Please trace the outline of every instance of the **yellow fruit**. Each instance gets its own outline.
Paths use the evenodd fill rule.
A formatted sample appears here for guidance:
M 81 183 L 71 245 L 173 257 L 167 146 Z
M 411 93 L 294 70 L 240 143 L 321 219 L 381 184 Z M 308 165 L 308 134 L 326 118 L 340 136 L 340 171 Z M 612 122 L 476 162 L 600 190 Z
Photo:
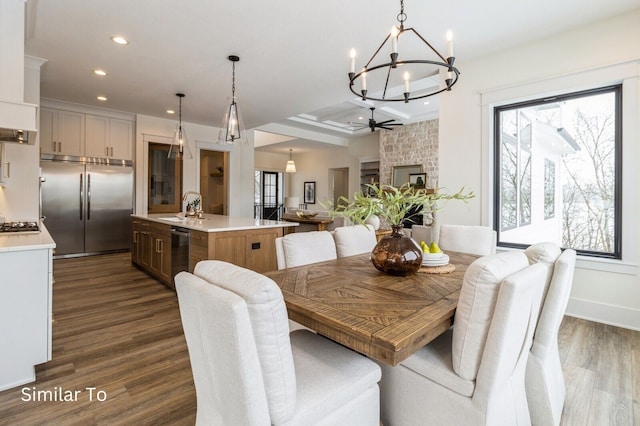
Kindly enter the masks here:
M 430 252 L 429 247 L 424 241 L 420 241 L 420 246 L 421 248 L 423 253 L 428 253 Z
M 430 246 L 430 252 L 433 253 L 439 253 L 443 252 L 441 250 L 435 241 L 433 241 Z

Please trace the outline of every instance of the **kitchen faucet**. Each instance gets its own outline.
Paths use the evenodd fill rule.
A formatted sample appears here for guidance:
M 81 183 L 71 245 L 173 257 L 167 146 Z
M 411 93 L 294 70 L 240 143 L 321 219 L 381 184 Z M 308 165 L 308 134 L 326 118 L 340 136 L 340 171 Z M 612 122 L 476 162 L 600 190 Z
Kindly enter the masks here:
M 203 211 L 201 207 L 202 201 L 202 197 L 200 193 L 193 191 L 188 191 L 184 193 L 182 200 L 186 201 L 189 195 L 194 195 L 195 197 L 193 204 L 194 207 L 192 211 L 193 213 L 190 212 L 188 206 L 187 209 L 187 215 L 194 215 L 201 219 L 203 216 Z M 187 206 L 191 204 L 187 203 Z

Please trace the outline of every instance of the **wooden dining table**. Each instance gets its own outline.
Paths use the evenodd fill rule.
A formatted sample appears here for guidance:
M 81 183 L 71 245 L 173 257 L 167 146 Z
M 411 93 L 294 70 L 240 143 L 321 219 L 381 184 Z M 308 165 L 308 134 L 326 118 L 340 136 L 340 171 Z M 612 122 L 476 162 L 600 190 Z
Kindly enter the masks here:
M 454 252 L 447 252 L 450 258 L 449 264 L 455 266 L 455 270 L 447 273 L 429 273 L 421 272 L 405 277 L 387 275 L 377 270 L 371 262 L 369 253 L 265 273 L 278 284 L 282 291 L 290 319 L 299 323 L 336 342 L 374 359 L 395 366 L 448 329 L 452 324 L 465 270 L 479 256 Z M 446 270 L 454 269 L 450 265 Z

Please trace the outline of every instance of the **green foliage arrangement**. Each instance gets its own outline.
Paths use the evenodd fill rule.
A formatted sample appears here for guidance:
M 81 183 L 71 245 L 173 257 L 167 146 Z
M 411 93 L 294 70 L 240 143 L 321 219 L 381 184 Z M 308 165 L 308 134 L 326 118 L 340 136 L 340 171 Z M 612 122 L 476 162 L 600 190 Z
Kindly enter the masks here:
M 386 222 L 391 226 L 400 226 L 405 219 L 411 220 L 413 216 L 405 217 L 415 205 L 424 205 L 423 212 L 416 213 L 434 212 L 442 208 L 441 201 L 446 202 L 453 199 L 465 201 L 475 197 L 472 191 L 464 192 L 464 187 L 454 194 L 448 194 L 438 189 L 433 193 L 428 193 L 424 188 L 417 188 L 406 185 L 398 188 L 388 185 L 377 185 L 367 184 L 365 191 L 355 193 L 352 201 L 344 197 L 340 197 L 338 205 L 333 208 L 332 214 L 346 217 L 355 223 L 360 224 L 364 223 L 371 215 L 375 215 Z

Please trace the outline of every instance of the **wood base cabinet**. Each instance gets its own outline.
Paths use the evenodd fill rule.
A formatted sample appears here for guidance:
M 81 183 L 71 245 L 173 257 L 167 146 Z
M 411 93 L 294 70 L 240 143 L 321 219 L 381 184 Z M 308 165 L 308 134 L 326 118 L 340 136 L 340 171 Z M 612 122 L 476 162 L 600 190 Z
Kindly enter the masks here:
M 265 272 L 277 269 L 277 265 L 275 249 L 275 239 L 283 234 L 282 228 L 260 228 L 251 230 L 216 232 L 207 233 L 198 231 L 191 231 L 190 248 L 190 271 L 194 270 L 195 264 L 202 260 L 213 259 L 224 261 L 259 272 Z
M 266 228 L 258 227 L 244 230 L 206 232 L 190 229 L 189 246 L 189 263 L 188 268 L 191 273 L 199 261 L 213 259 L 224 261 L 258 272 L 265 272 L 278 269 L 275 250 L 275 239 L 283 235 L 283 229 L 288 231 L 289 227 Z M 171 225 L 134 217 L 132 221 L 132 262 L 173 289 L 172 242 Z
M 171 241 L 170 226 L 161 224 L 151 223 L 147 221 L 134 219 L 132 222 L 132 231 L 133 235 L 132 244 L 132 262 L 134 263 L 172 288 L 173 286 L 171 271 Z

